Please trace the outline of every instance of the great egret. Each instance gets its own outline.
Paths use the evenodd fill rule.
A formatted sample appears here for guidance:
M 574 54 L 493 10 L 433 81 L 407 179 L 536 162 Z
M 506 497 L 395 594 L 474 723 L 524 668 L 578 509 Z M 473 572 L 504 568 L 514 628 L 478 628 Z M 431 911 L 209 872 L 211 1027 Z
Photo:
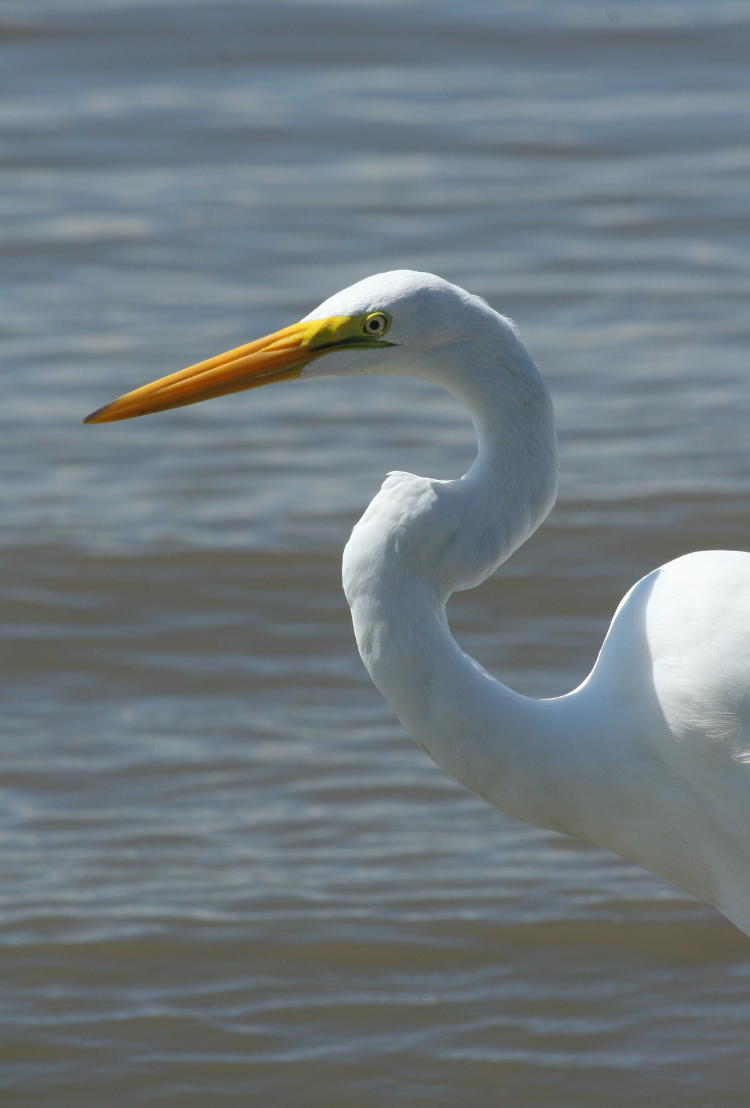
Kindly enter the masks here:
M 375 683 L 417 742 L 439 765 L 476 793 L 515 817 L 604 846 L 708 902 L 750 935 L 750 553 L 718 551 L 690 553 L 650 573 L 631 588 L 617 609 L 592 671 L 578 688 L 558 698 L 535 700 L 518 694 L 492 677 L 456 645 L 444 609 L 453 591 L 474 587 L 494 572 L 546 517 L 556 496 L 557 466 L 553 413 L 546 385 L 512 323 L 479 298 L 433 275 L 399 270 L 367 278 L 328 299 L 297 324 L 134 390 L 87 417 L 90 424 L 125 419 L 288 378 L 324 375 L 410 375 L 442 385 L 467 405 L 479 440 L 477 458 L 462 479 L 439 480 L 391 472 L 353 531 L 343 555 L 343 580 L 361 656 Z

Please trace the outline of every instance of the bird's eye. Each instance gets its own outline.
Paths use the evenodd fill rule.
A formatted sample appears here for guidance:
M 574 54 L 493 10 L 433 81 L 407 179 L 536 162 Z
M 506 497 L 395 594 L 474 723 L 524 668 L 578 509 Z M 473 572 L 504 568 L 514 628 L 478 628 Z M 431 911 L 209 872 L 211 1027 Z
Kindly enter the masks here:
M 363 324 L 363 329 L 366 334 L 375 336 L 383 334 L 388 328 L 390 321 L 386 315 L 379 312 L 368 315 Z

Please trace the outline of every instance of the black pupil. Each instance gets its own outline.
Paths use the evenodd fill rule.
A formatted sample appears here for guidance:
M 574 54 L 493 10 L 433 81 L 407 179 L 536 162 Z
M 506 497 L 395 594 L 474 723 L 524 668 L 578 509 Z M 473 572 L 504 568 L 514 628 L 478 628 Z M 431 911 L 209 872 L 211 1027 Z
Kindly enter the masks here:
M 380 331 L 382 326 L 382 320 L 379 318 L 374 318 L 369 321 L 368 326 L 369 330 L 376 333 Z

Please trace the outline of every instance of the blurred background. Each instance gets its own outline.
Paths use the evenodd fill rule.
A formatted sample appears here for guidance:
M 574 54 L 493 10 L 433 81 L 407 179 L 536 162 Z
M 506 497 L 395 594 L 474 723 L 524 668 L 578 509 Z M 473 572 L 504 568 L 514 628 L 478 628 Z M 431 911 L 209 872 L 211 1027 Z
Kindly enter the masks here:
M 534 1108 L 659 1104 L 663 1108 L 747 1105 L 750 946 L 717 914 L 607 853 L 510 821 L 441 774 L 401 731 L 360 666 L 339 581 L 340 552 L 354 522 L 389 468 L 456 477 L 473 457 L 469 421 L 452 398 L 422 383 L 381 379 L 302 381 L 130 423 L 81 428 L 79 418 L 128 388 L 293 321 L 335 290 L 381 269 L 429 269 L 478 293 L 515 319 L 551 385 L 561 431 L 561 498 L 549 521 L 493 580 L 451 604 L 460 642 L 513 687 L 539 697 L 567 691 L 588 672 L 616 603 L 633 581 L 662 561 L 696 547 L 748 547 L 750 272 L 747 258 L 750 7 L 739 0 L 639 2 L 303 0 L 4 0 L 0 14 L 3 388 L 0 558 L 5 689 L 0 772 L 0 1095 L 4 1106 L 142 1105 L 340 1108 L 411 1105 Z

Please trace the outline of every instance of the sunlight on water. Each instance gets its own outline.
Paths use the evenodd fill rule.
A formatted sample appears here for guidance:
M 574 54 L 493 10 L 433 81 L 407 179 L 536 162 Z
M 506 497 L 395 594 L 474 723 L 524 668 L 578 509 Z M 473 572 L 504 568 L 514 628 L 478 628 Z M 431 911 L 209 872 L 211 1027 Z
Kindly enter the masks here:
M 178 3 L 174 0 L 50 0 L 4 7 L 2 129 L 6 388 L 3 411 L 2 550 L 6 689 L 2 776 L 2 1105 L 24 1105 L 378 1105 L 733 1106 L 747 1105 L 748 942 L 715 914 L 611 856 L 505 819 L 443 776 L 401 732 L 359 663 L 339 582 L 340 553 L 351 526 L 389 468 L 452 477 L 472 460 L 471 428 L 452 398 L 416 381 L 312 380 L 127 424 L 82 429 L 79 418 L 128 388 L 295 320 L 336 289 L 383 268 L 428 269 L 473 289 L 516 320 L 553 390 L 561 434 L 561 499 L 550 520 L 494 581 L 452 602 L 460 641 L 513 686 L 538 696 L 566 691 L 588 671 L 616 602 L 635 578 L 693 547 L 748 547 L 747 202 L 747 6 L 739 3 L 523 4 L 373 2 Z

